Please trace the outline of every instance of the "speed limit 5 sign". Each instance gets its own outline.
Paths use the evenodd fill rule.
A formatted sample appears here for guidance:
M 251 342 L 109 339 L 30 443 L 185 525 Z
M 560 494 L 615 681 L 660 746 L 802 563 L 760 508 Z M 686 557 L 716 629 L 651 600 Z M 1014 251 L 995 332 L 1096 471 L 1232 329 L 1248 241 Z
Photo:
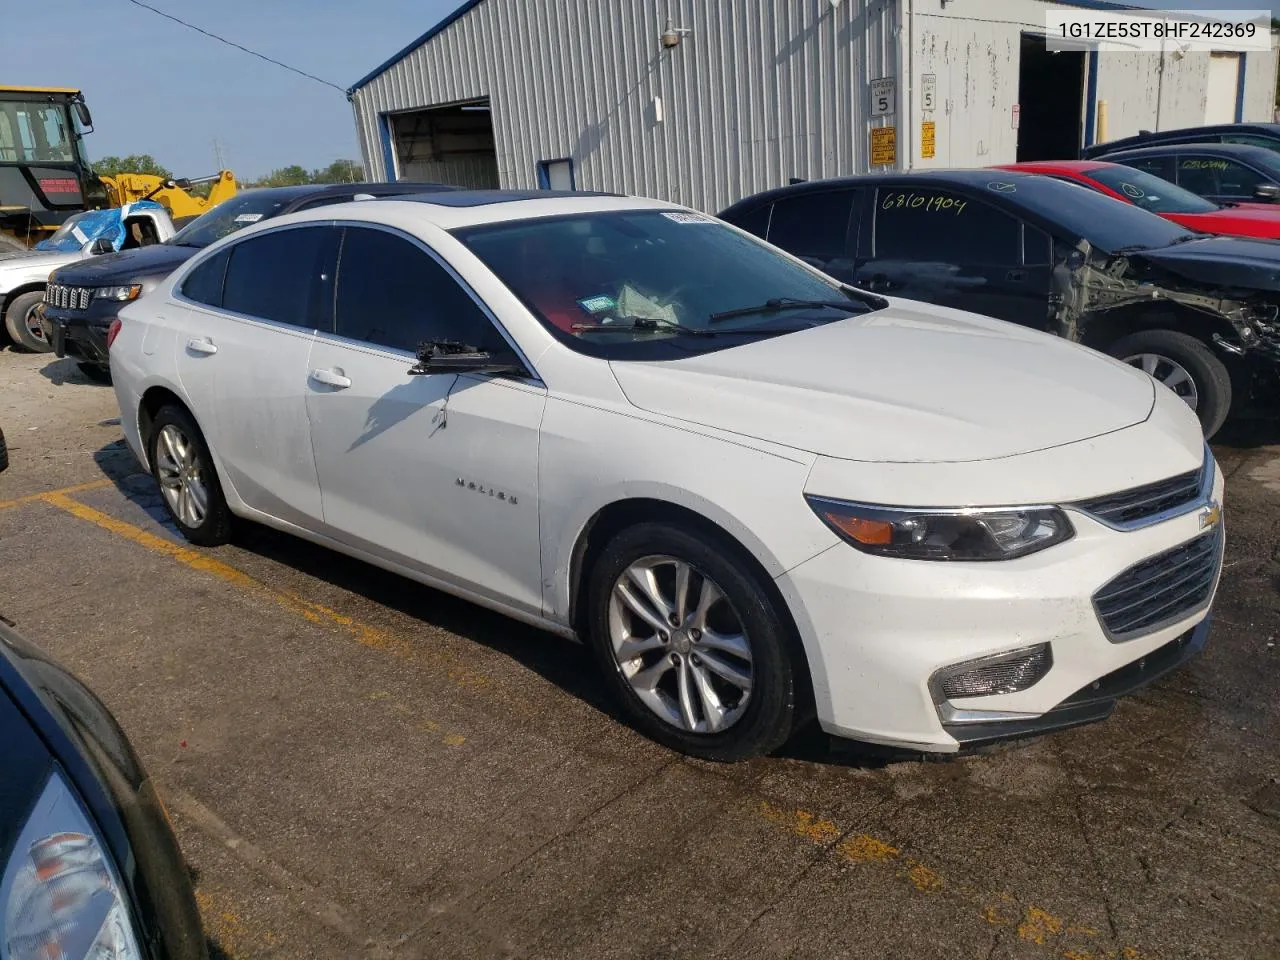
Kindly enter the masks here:
M 870 117 L 878 117 L 896 113 L 896 78 L 892 77 L 873 79 L 870 84 L 871 100 Z

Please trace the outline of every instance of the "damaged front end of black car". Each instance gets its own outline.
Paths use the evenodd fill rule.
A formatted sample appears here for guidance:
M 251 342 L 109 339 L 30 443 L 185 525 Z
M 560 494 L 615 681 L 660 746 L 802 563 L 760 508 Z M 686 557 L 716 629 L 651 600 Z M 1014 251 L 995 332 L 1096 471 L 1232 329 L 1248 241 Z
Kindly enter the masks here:
M 1280 383 L 1280 243 L 1264 240 L 1191 235 L 1167 247 L 1106 252 L 1083 243 L 1066 251 L 1054 266 L 1050 301 L 1053 332 L 1094 347 L 1141 368 L 1178 394 L 1196 411 L 1208 436 L 1215 433 L 1228 416 L 1268 416 L 1276 414 Z

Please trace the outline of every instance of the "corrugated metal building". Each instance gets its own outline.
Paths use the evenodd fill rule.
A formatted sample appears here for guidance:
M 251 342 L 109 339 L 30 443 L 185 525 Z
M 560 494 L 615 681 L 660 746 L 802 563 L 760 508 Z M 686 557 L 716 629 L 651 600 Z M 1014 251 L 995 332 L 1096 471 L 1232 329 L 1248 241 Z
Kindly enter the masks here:
M 437 180 L 471 186 L 570 187 L 649 195 L 713 212 L 750 193 L 798 178 L 813 179 L 880 169 L 985 165 L 1023 159 L 1069 158 L 1098 137 L 1100 105 L 1109 140 L 1138 132 L 1234 120 L 1272 120 L 1276 53 L 1221 54 L 1101 53 L 1088 48 L 1052 53 L 1045 49 L 1045 13 L 1051 7 L 1121 8 L 1092 0 L 1055 5 L 1035 0 L 568 0 L 471 0 L 348 91 L 369 176 Z

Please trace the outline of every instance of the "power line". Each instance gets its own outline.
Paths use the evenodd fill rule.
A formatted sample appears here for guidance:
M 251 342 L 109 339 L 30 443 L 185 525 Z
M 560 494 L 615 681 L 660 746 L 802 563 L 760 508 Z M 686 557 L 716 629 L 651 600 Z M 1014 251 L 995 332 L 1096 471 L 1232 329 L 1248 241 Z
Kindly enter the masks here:
M 136 6 L 142 8 L 220 42 L 235 48 L 257 58 L 337 90 L 345 94 L 345 88 L 255 51 L 235 42 L 190 23 L 139 0 L 126 0 Z

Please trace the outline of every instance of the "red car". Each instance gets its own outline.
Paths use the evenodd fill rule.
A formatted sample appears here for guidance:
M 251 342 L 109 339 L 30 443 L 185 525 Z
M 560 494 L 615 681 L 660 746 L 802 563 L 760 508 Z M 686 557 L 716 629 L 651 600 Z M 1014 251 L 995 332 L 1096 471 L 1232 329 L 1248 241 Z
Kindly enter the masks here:
M 1127 202 L 1198 232 L 1280 240 L 1280 204 L 1263 204 L 1247 203 L 1219 205 L 1204 199 L 1172 183 L 1142 171 L 1124 165 L 1099 161 L 1038 161 L 1001 165 L 999 169 L 1045 175 L 1077 183 L 1119 200 Z

